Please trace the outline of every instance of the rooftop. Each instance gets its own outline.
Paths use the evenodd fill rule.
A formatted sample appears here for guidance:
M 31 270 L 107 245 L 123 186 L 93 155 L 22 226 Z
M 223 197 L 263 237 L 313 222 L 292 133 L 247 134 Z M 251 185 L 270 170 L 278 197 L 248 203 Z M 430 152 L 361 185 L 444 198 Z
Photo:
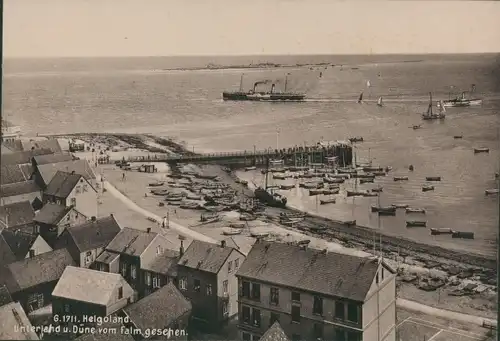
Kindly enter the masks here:
M 118 235 L 121 229 L 115 218 L 111 215 L 111 216 L 101 218 L 79 225 L 68 227 L 67 231 L 77 247 L 80 253 L 83 252 L 98 248 L 104 248 Z
M 57 171 L 45 190 L 45 194 L 62 198 L 67 198 L 72 191 L 78 183 L 83 176 L 79 174 L 75 174 L 59 171 Z
M 3 185 L 1 185 L 0 192 L 0 197 L 4 198 L 14 196 L 32 193 L 40 193 L 41 189 L 35 182 L 34 180 L 29 180 L 27 181 L 21 182 Z
M 37 212 L 33 220 L 40 223 L 51 225 L 57 225 L 64 216 L 70 211 L 71 211 L 72 207 L 67 207 L 53 203 L 46 203 L 41 210 Z
M 63 151 L 62 150 L 57 140 L 58 139 L 48 139 L 44 140 L 28 140 L 30 141 L 24 140 L 20 142 L 22 142 L 23 150 L 27 151 L 29 150 L 48 149 L 52 151 L 50 152 L 56 153 L 60 153 Z
M 54 154 L 42 155 L 33 157 L 33 159 L 37 166 L 48 164 L 52 164 L 62 162 L 70 161 L 74 160 L 73 156 L 70 154 L 64 154 L 60 153 L 58 154 Z
M 177 290 L 173 283 L 169 283 L 156 291 L 124 309 L 124 312 L 129 316 L 131 321 L 139 328 L 143 330 L 148 329 L 162 329 L 170 326 L 181 317 L 190 312 L 192 307 L 190 302 Z
M 106 272 L 71 266 L 67 266 L 52 293 L 52 296 L 64 298 L 101 305 L 107 305 L 116 289 L 125 283 L 120 274 Z
M 175 277 L 177 274 L 177 263 L 179 259 L 180 253 L 172 250 L 166 249 L 162 254 L 155 257 L 150 263 L 146 264 L 141 264 L 141 269 L 145 270 L 166 275 L 169 275 Z
M 67 249 L 60 249 L 41 254 L 32 258 L 28 258 L 6 265 L 0 272 L 0 283 L 4 282 L 11 294 L 15 293 L 28 288 L 41 284 L 58 280 L 67 266 L 76 265 Z
M 33 226 L 28 226 L 23 228 L 5 229 L 1 232 L 2 236 L 8 245 L 10 249 L 16 257 L 16 259 L 20 260 L 25 258 L 33 244 L 39 235 L 33 233 Z
M 34 209 L 29 201 L 22 201 L 2 206 L 0 206 L 0 230 L 3 228 L 9 228 L 26 225 L 32 223 L 35 216 Z
M 95 179 L 96 177 L 90 165 L 87 160 L 83 159 L 83 160 L 64 161 L 60 162 L 43 164 L 37 167 L 42 181 L 44 185 L 48 185 L 57 172 L 60 171 L 69 173 L 74 172 L 83 176 L 87 180 Z
M 235 249 L 227 246 L 223 247 L 220 245 L 197 240 L 193 240 L 179 261 L 178 265 L 213 273 L 218 273 L 226 261 L 230 254 Z
M 2 155 L 2 166 L 8 165 L 21 164 L 27 164 L 31 163 L 32 156 L 42 155 L 53 154 L 53 152 L 49 149 L 37 149 L 35 150 L 23 151 L 15 152 L 7 154 Z
M 22 306 L 17 302 L 13 302 L 0 307 L 0 339 L 5 340 L 39 340 L 37 334 L 31 330 L 32 326 Z
M 26 181 L 30 179 L 31 175 L 28 170 L 26 175 L 23 171 L 23 169 L 26 170 L 26 168 L 23 168 L 19 165 L 7 165 L 0 167 L 0 184 L 3 185 L 9 184 Z
M 140 256 L 157 236 L 160 236 L 154 232 L 149 232 L 126 227 L 121 230 L 109 244 L 105 249 L 116 253 L 121 253 L 136 256 Z M 167 243 L 168 241 L 164 238 Z M 162 236 L 159 237 L 163 238 Z
M 259 242 L 254 245 L 236 275 L 251 279 L 331 296 L 349 299 L 360 302 L 364 301 L 373 281 L 379 266 L 379 260 L 331 252 L 326 252 L 309 248 L 304 249 L 299 246 L 273 242 Z
M 104 251 L 97 257 L 96 262 L 100 262 L 102 263 L 109 264 L 115 260 L 115 259 L 119 258 L 119 254 L 107 251 Z
M 278 321 L 277 321 L 273 323 L 273 324 L 262 336 L 259 340 L 260 341 L 290 341 L 281 327 Z

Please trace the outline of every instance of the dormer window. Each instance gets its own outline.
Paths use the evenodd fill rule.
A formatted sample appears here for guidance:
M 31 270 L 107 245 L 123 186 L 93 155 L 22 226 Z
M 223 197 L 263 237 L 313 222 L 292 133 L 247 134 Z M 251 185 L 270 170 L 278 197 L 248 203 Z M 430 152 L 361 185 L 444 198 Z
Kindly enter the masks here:
M 158 255 L 162 253 L 162 251 L 163 251 L 161 246 L 157 246 L 156 250 L 156 254 Z

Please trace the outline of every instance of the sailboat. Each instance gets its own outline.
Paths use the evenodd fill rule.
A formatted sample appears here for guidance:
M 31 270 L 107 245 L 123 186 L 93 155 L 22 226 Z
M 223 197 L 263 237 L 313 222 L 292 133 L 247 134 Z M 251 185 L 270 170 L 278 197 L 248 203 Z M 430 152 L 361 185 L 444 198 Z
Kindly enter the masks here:
M 268 185 L 269 163 L 269 159 L 266 164 L 265 181 L 265 187 L 263 188 L 259 186 L 255 189 L 254 194 L 257 199 L 263 203 L 269 205 L 267 206 L 285 208 L 287 203 L 287 198 L 279 193 L 272 192 Z
M 379 97 L 377 102 L 377 106 L 382 107 L 383 106 L 383 102 L 382 97 Z
M 381 196 L 382 192 L 378 192 L 377 195 L 378 196 L 377 205 L 371 205 L 371 212 L 376 212 L 380 216 L 395 216 L 396 214 L 396 207 L 392 206 L 381 206 L 380 201 Z
M 363 102 L 363 92 L 360 93 L 362 94 L 360 94 L 358 99 L 357 102 L 358 104 L 362 104 Z
M 462 107 L 475 106 L 482 105 L 482 99 L 478 98 L 467 98 L 466 93 L 467 95 L 467 91 L 463 91 L 460 96 L 458 96 L 454 99 L 450 99 L 443 102 L 444 107 Z M 471 89 L 469 92 L 471 96 L 475 91 L 476 87 L 475 83 L 471 85 Z
M 427 112 L 423 113 L 422 115 L 422 119 L 425 120 L 440 120 L 445 118 L 445 114 L 443 111 L 437 112 L 439 113 L 434 113 L 433 110 L 432 93 L 430 92 L 429 92 L 430 99 L 428 107 Z M 444 110 L 444 105 L 442 107 Z
M 355 185 L 354 190 L 348 190 L 346 191 L 347 197 L 364 196 L 366 195 L 367 191 L 359 191 L 358 188 L 358 176 L 355 176 Z M 356 165 L 356 153 L 354 153 L 354 156 L 355 160 L 354 165 Z

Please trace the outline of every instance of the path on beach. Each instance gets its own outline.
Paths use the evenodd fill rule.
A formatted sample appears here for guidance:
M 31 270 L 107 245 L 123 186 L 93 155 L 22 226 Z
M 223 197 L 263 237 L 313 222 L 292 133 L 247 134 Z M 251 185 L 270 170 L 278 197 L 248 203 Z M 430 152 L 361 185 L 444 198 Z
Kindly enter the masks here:
M 160 223 L 162 220 L 162 218 L 140 207 L 136 204 L 129 198 L 123 194 L 110 183 L 108 181 L 104 181 L 104 187 L 108 192 L 121 201 L 129 208 L 147 217 L 151 217 Z M 170 221 L 169 224 L 170 228 L 177 231 L 180 234 L 184 236 L 189 238 L 216 244 L 218 243 L 218 241 L 202 234 L 194 231 L 186 227 L 174 222 Z

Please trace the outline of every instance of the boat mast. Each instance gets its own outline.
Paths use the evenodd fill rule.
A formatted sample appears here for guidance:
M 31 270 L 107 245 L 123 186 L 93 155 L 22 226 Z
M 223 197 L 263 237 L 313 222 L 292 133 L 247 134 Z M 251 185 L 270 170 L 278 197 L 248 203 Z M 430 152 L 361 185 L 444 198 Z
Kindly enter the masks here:
M 240 80 L 240 86 L 239 91 L 242 92 L 243 92 L 243 78 L 244 74 L 242 72 Z
M 266 159 L 266 161 L 265 182 L 265 190 L 269 189 L 268 188 L 268 179 L 269 167 L 269 163 L 270 161 L 268 156 Z
M 284 91 L 286 94 L 287 88 L 288 77 L 289 73 L 287 73 L 285 78 L 285 82 Z
M 433 114 L 432 101 L 432 92 L 429 92 L 430 100 L 429 105 L 428 112 L 431 116 Z

